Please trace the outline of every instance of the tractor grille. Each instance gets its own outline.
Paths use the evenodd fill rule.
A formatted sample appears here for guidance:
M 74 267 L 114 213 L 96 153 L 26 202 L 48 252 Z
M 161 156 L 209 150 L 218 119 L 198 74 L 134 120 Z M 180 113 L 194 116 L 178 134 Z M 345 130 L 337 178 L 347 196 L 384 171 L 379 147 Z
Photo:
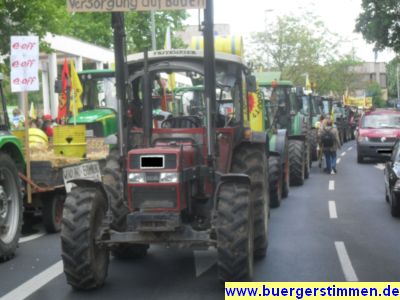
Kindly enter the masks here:
M 375 137 L 373 138 L 369 138 L 370 143 L 371 142 L 375 142 L 380 143 L 382 142 L 387 143 L 394 143 L 396 140 L 396 138 L 392 137 L 387 137 L 383 142 L 381 137 Z
M 164 168 L 167 169 L 176 169 L 177 165 L 176 158 L 176 154 L 165 154 Z M 132 157 L 131 155 L 130 168 L 133 169 L 140 169 L 140 155 L 133 155 Z M 158 154 L 156 155 L 156 154 L 153 156 L 159 156 Z M 150 155 L 145 155 L 148 156 L 152 156 Z
M 157 186 L 157 187 L 151 186 L 153 187 L 135 187 L 131 188 L 131 192 L 133 207 L 136 209 L 143 209 L 166 208 L 175 208 L 177 200 L 177 191 L 176 187 L 172 186 L 166 187 Z

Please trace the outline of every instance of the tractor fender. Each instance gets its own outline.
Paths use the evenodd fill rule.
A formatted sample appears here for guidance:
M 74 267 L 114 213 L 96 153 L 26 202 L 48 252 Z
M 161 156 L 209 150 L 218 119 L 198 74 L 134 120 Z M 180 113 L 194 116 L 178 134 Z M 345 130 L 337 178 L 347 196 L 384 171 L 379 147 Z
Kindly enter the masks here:
M 214 194 L 214 209 L 216 210 L 218 207 L 218 197 L 220 189 L 223 184 L 227 182 L 239 182 L 245 184 L 251 185 L 251 181 L 249 176 L 245 174 L 241 174 L 231 173 L 223 174 L 219 172 L 216 172 L 217 185 Z
M 279 129 L 276 134 L 275 133 L 271 139 L 270 138 L 269 148 L 270 146 L 269 150 L 270 155 L 279 155 L 282 159 L 286 153 L 288 149 L 287 150 L 288 145 L 287 144 L 288 138 L 286 129 Z
M 267 157 L 268 157 L 270 150 L 270 139 L 267 133 L 268 132 L 252 132 L 251 136 L 249 140 L 243 140 L 238 144 L 234 147 L 236 148 L 244 144 L 256 144 L 265 145 L 265 152 Z

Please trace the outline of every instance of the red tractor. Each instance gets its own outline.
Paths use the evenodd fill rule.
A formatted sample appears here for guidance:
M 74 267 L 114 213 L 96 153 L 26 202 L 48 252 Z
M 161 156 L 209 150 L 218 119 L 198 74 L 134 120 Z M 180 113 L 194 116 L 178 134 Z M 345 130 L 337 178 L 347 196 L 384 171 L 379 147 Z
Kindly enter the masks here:
M 268 174 L 268 143 L 266 133 L 252 132 L 249 128 L 248 92 L 256 90 L 255 79 L 238 56 L 222 54 L 216 56 L 206 48 L 205 53 L 189 50 L 163 51 L 128 57 L 126 74 L 129 85 L 126 89 L 129 99 L 130 114 L 121 100 L 119 106 L 119 122 L 118 151 L 112 151 L 106 162 L 102 180 L 90 180 L 99 171 L 99 167 L 82 165 L 69 170 L 69 180 L 77 186 L 69 193 L 65 202 L 61 234 L 64 269 L 68 283 L 77 289 L 87 290 L 103 286 L 107 273 L 110 251 L 117 258 L 143 257 L 151 244 L 199 249 L 216 248 L 219 279 L 223 281 L 251 280 L 254 257 L 265 257 L 268 242 L 269 199 Z M 176 76 L 177 85 L 190 82 L 187 95 L 174 99 L 174 93 L 159 82 L 167 76 Z M 183 110 L 178 113 L 172 108 L 172 101 L 182 101 Z M 204 34 L 206 40 L 213 36 L 213 29 L 209 27 Z M 199 93 L 199 86 L 204 85 L 204 93 Z

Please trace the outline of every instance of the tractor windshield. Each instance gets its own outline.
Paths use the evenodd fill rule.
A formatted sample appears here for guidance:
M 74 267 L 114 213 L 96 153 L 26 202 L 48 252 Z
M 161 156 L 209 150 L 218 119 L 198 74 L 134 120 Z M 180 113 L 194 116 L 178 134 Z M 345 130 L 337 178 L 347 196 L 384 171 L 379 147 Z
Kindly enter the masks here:
M 86 74 L 81 76 L 81 80 L 83 89 L 82 98 L 83 105 L 85 110 L 103 107 L 106 108 L 111 108 L 117 111 L 117 104 L 115 83 L 115 79 L 114 75 L 106 75 L 102 76 L 97 74 Z
M 306 115 L 310 114 L 310 113 L 309 96 L 302 96 L 302 110 L 303 114 L 308 114 Z
M 207 123 L 206 116 L 207 104 L 204 95 L 204 76 L 194 68 L 191 70 L 188 64 L 188 68 L 165 70 L 161 67 L 150 72 L 151 84 L 152 89 L 153 123 L 153 128 L 188 128 L 205 127 Z M 234 64 L 229 65 L 217 64 L 216 68 L 217 90 L 216 88 L 217 104 L 217 127 L 223 127 L 241 120 L 243 89 L 240 75 L 239 68 Z M 132 86 L 133 98 L 131 106 L 133 110 L 141 109 L 143 100 L 142 85 L 143 87 L 141 72 L 138 77 L 133 76 Z M 138 114 L 132 111 L 133 118 L 140 117 Z

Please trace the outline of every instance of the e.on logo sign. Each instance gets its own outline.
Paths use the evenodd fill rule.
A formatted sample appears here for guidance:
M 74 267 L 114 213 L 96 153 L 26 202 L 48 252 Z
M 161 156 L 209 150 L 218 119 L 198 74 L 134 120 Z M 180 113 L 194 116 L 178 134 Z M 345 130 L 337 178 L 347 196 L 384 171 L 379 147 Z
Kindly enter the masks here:
M 38 68 L 39 64 L 39 40 L 37 36 L 12 36 L 11 39 L 11 88 L 12 92 L 22 92 L 39 90 Z

